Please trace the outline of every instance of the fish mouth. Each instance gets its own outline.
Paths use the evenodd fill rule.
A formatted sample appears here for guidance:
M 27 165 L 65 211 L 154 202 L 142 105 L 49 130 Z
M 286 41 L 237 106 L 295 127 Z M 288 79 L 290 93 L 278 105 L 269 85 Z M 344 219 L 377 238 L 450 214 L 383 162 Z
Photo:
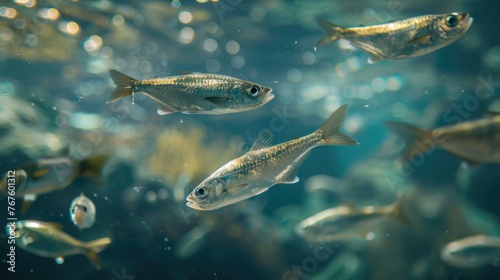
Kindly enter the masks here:
M 198 203 L 195 202 L 191 195 L 190 194 L 187 198 L 186 196 L 186 206 L 187 206 L 193 209 L 198 210 L 205 210 L 201 208 Z
M 463 13 L 460 15 L 462 15 L 464 23 L 465 26 L 464 31 L 467 31 L 471 25 L 473 21 L 473 18 L 467 13 Z
M 470 27 L 473 21 L 473 18 L 467 15 L 466 21 L 467 29 Z
M 272 100 L 275 96 L 272 92 L 273 91 L 269 91 L 267 95 L 259 102 L 259 105 L 263 105 L 267 103 Z

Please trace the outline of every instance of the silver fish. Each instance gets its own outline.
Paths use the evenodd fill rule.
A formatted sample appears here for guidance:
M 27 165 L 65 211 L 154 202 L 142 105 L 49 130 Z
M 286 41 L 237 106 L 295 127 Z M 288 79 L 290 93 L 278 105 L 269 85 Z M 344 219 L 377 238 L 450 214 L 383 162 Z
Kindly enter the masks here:
M 44 194 L 63 189 L 73 182 L 79 176 L 99 177 L 103 166 L 107 162 L 108 157 L 104 155 L 98 155 L 81 161 L 73 160 L 66 157 L 41 159 L 31 164 L 24 165 L 6 173 L 0 183 L 0 193 L 7 195 L 11 181 L 15 186 L 15 198 L 23 198 L 22 213 L 25 214 L 38 195 Z
M 77 254 L 85 254 L 88 258 L 97 269 L 101 269 L 101 262 L 98 253 L 111 243 L 111 239 L 107 237 L 88 242 L 83 242 L 72 237 L 59 229 L 60 225 L 31 220 L 22 220 L 24 221 L 9 222 L 6 227 L 7 234 L 10 236 L 15 236 L 15 245 L 29 252 L 40 256 L 54 258 L 60 264 L 64 262 L 64 257 Z
M 459 123 L 430 130 L 422 129 L 409 124 L 396 122 L 386 122 L 386 126 L 395 132 L 410 140 L 408 145 L 402 153 L 402 157 L 407 163 L 432 149 L 437 148 L 441 148 L 451 153 L 470 164 L 478 164 L 488 162 L 493 162 L 500 163 L 500 114 L 492 112 L 493 116 Z
M 340 39 L 344 39 L 348 41 L 353 45 L 369 53 L 370 57 L 369 63 L 373 63 L 385 59 L 400 59 L 424 55 L 444 47 L 454 42 L 463 36 L 472 24 L 473 18 L 466 13 L 451 13 L 447 14 L 426 15 L 372 26 L 347 28 L 341 27 L 319 18 L 318 22 L 326 34 L 317 44 L 318 47 Z
M 107 102 L 108 104 L 133 94 L 138 93 L 142 93 L 153 100 L 159 103 L 160 107 L 156 112 L 161 115 L 177 112 L 196 114 L 224 114 L 240 112 L 256 109 L 262 106 L 273 99 L 272 89 L 247 81 L 228 76 L 213 74 L 193 73 L 185 75 L 148 79 L 149 80 L 137 80 L 115 70 L 109 70 L 110 75 L 117 87 L 112 93 Z
M 440 256 L 443 261 L 450 265 L 463 268 L 476 268 L 491 265 L 496 258 L 500 258 L 500 237 L 480 235 L 467 237 L 449 243 L 442 248 Z
M 300 222 L 296 227 L 297 234 L 302 237 L 313 242 L 328 242 L 347 241 L 352 239 L 365 237 L 366 234 L 372 230 L 381 222 L 392 216 L 405 222 L 409 223 L 408 219 L 402 211 L 401 200 L 401 196 L 396 202 L 388 206 L 378 207 L 368 206 L 357 209 L 350 205 L 344 205 L 324 210 Z
M 343 105 L 333 113 L 323 125 L 312 134 L 270 147 L 271 135 L 263 133 L 254 143 L 249 152 L 227 163 L 216 171 L 196 187 L 187 197 L 187 206 L 199 210 L 214 210 L 246 199 L 259 194 L 265 191 L 276 184 L 292 184 L 298 181 L 296 174 L 308 155 L 310 150 L 321 145 L 357 145 L 357 141 L 339 131 L 346 115 L 348 106 Z
M 91 228 L 95 221 L 96 209 L 94 203 L 87 197 L 81 192 L 81 195 L 75 198 L 71 203 L 69 211 L 72 222 L 81 230 L 87 228 Z

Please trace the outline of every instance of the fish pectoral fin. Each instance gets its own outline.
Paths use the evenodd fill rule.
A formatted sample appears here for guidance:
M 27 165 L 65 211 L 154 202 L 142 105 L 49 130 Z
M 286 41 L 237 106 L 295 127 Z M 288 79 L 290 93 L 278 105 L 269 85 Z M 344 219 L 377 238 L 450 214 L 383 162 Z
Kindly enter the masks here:
M 92 249 L 88 249 L 85 254 L 87 257 L 97 270 L 100 270 L 102 267 L 100 258 L 97 252 Z
M 300 178 L 299 180 L 298 176 L 295 176 L 287 178 L 285 180 L 280 182 L 280 183 L 285 184 L 294 184 L 298 182 L 299 182 Z
M 34 202 L 36 199 L 36 195 L 34 194 L 28 194 L 23 197 L 22 208 L 21 212 L 23 213 L 21 214 L 25 214 Z
M 409 41 L 410 44 L 427 44 L 431 43 L 432 37 L 432 35 L 423 35 L 425 36 L 416 37 Z
M 105 238 L 101 238 L 96 240 L 84 243 L 84 248 L 86 249 L 86 253 L 85 254 L 90 261 L 96 268 L 96 269 L 100 270 L 102 266 L 101 265 L 100 257 L 99 257 L 98 253 L 106 248 L 112 241 L 110 238 L 106 237 Z
M 254 193 L 253 195 L 256 196 L 261 194 L 268 190 L 270 188 L 264 188 L 266 189 L 262 189 L 255 192 Z
M 204 99 L 209 102 L 219 106 L 224 106 L 228 100 L 232 99 L 228 97 L 205 97 Z
M 176 108 L 169 106 L 165 104 L 162 104 L 157 110 L 157 114 L 162 115 L 164 115 L 174 113 L 178 111 Z
M 246 183 L 235 186 L 231 186 L 230 188 L 225 189 L 225 192 L 230 195 L 235 194 L 240 192 L 250 184 L 248 184 Z
M 258 150 L 263 149 L 269 146 L 273 139 L 273 135 L 271 131 L 269 130 L 265 130 L 261 133 L 260 133 L 250 149 L 250 151 L 254 151 Z
M 369 53 L 368 63 L 371 64 L 373 64 L 383 60 L 385 58 L 377 54 L 373 53 Z

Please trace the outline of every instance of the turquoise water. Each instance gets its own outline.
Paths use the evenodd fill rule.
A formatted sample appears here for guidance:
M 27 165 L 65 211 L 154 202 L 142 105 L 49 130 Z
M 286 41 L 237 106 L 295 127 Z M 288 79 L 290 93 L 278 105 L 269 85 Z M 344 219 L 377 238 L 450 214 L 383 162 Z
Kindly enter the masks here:
M 69 235 L 87 241 L 108 235 L 114 242 L 99 254 L 103 268 L 97 271 L 83 255 L 67 256 L 62 264 L 16 247 L 15 273 L 8 271 L 8 238 L 1 234 L 1 279 L 341 279 L 500 279 L 500 255 L 493 256 L 487 264 L 475 269 L 451 266 L 440 259 L 440 251 L 448 242 L 478 234 L 498 236 L 500 207 L 499 164 L 490 162 L 472 167 L 442 149 L 434 149 L 417 162 L 402 169 L 395 164 L 406 142 L 384 126 L 384 121 L 404 121 L 429 129 L 483 117 L 484 111 L 499 111 L 500 57 L 498 3 L 491 1 L 329 1 L 175 1 L 0 1 L 0 164 L 2 172 L 45 158 L 62 157 L 78 160 L 105 153 L 111 157 L 97 178 L 79 177 L 63 189 L 40 195 L 25 214 L 21 214 L 21 198 L 16 198 L 16 219 L 61 223 Z M 333 111 L 345 103 L 350 107 L 342 130 L 361 143 L 356 146 L 330 146 L 314 149 L 297 174 L 301 181 L 292 185 L 277 185 L 256 197 L 213 211 L 198 211 L 185 206 L 185 197 L 220 166 L 247 151 L 261 131 L 271 131 L 275 145 L 316 131 Z M 138 79 L 177 75 L 186 71 L 229 75 L 273 88 L 275 99 L 253 111 L 225 115 L 172 114 L 161 116 L 156 113 L 158 105 L 140 93 L 112 104 L 105 104 L 114 87 L 107 71 L 113 68 Z M 324 35 L 315 20 L 320 17 L 342 26 L 372 25 L 416 16 L 452 12 L 469 12 L 475 21 L 465 35 L 451 45 L 421 57 L 367 64 L 368 55 L 342 41 L 315 49 L 316 42 Z M 362 235 L 368 236 L 343 242 L 327 242 L 304 239 L 294 229 L 300 221 L 323 210 L 345 204 L 374 207 L 391 204 L 399 194 L 403 196 L 403 208 L 412 221 L 409 225 L 390 218 Z M 71 223 L 68 211 L 72 200 L 82 192 L 96 204 L 96 222 L 92 228 L 81 231 Z M 0 197 L 0 220 L 7 222 L 7 197 Z

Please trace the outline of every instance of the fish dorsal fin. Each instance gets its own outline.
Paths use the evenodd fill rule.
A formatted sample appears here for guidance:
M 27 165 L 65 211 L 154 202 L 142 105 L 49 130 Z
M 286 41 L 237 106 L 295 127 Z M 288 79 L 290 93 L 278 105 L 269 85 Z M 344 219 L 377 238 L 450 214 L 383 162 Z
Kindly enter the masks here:
M 197 72 L 191 71 L 183 70 L 179 72 L 179 75 L 189 75 L 194 74 L 198 74 L 201 72 Z
M 300 156 L 294 161 L 290 164 L 289 168 L 285 172 L 282 177 L 279 181 L 279 183 L 288 184 L 292 184 L 296 183 L 300 180 L 299 179 L 297 175 L 298 171 L 305 160 L 308 157 L 309 153 L 308 151 Z
M 163 115 L 174 113 L 178 111 L 176 108 L 163 104 L 158 109 L 156 114 Z
M 219 106 L 223 106 L 225 105 L 227 101 L 231 99 L 230 97 L 205 97 L 204 99 L 209 102 Z
M 264 130 L 264 131 L 260 133 L 250 149 L 250 151 L 254 151 L 266 148 L 267 147 L 269 147 L 273 139 L 273 135 L 271 131 L 269 130 Z
M 432 35 L 423 35 L 425 36 L 416 37 L 409 41 L 409 43 L 414 44 L 426 44 L 430 43 L 432 39 Z

